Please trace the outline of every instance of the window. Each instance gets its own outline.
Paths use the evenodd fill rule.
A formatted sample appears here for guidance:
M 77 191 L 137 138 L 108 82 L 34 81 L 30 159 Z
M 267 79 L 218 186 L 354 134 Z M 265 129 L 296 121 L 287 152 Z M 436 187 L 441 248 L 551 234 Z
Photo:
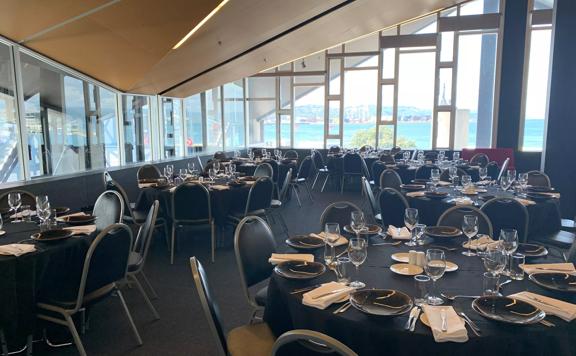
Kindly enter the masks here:
M 118 145 L 116 127 L 110 123 L 116 116 L 109 95 L 98 87 L 52 66 L 26 53 L 20 53 L 25 104 L 26 127 L 28 140 L 29 168 L 31 177 L 70 174 L 87 170 L 107 167 L 118 160 Z M 101 103 L 104 95 L 105 103 Z
M 205 92 L 206 118 L 206 147 L 208 152 L 213 152 L 223 150 L 222 120 L 222 100 L 220 87 L 215 88 Z
M 343 118 L 344 122 L 343 139 L 343 147 L 360 147 L 367 144 L 375 147 L 376 131 L 376 112 L 378 71 L 375 68 L 370 70 L 350 70 L 345 72 L 344 81 L 344 107 Z
M 127 95 L 122 95 L 123 124 L 124 132 L 124 141 L 125 163 L 133 163 L 152 160 L 151 145 L 150 112 L 149 98 L 145 96 Z
M 225 149 L 228 150 L 240 148 L 244 147 L 245 143 L 244 105 L 244 94 L 243 81 L 242 80 L 231 83 L 224 84 L 224 123 Z
M 182 140 L 183 138 L 182 105 L 182 101 L 178 99 L 162 98 L 162 105 L 163 126 L 164 134 L 164 154 L 166 158 L 173 157 L 182 157 L 184 154 L 184 149 Z
M 10 55 L 10 47 L 0 43 L 0 183 L 9 182 L 23 179 L 21 173 L 20 160 L 18 152 L 18 139 L 19 135 L 18 122 L 16 111 L 16 103 L 14 85 L 12 73 L 13 64 Z
M 203 151 L 203 131 L 202 98 L 201 94 L 197 94 L 184 99 L 185 112 L 186 134 L 185 144 L 186 146 L 186 155 L 190 156 L 197 152 Z
M 323 148 L 323 140 L 321 139 L 324 135 L 324 101 L 325 93 L 324 86 L 295 86 L 294 91 L 294 148 Z
M 246 95 L 247 101 L 247 111 L 249 146 L 258 147 L 276 147 L 276 77 L 249 77 L 247 81 Z

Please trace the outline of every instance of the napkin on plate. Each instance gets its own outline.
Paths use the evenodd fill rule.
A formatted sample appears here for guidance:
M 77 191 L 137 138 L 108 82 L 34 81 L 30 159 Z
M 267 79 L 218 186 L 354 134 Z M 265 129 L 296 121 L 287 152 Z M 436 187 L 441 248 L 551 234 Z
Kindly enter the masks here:
M 22 212 L 15 213 L 17 214 L 12 214 L 10 217 L 10 219 L 17 219 L 15 218 L 21 219 L 23 217 Z M 26 210 L 29 212 L 29 216 L 34 216 L 36 215 L 36 211 L 34 210 Z
M 0 246 L 0 255 L 13 256 L 19 256 L 36 251 L 36 249 L 34 245 L 28 244 L 6 244 L 8 245 L 4 245 Z
M 425 192 L 423 191 L 417 191 L 415 192 L 410 192 L 406 193 L 407 196 L 412 197 L 421 197 L 425 196 Z
M 487 248 L 489 246 L 493 244 L 498 244 L 499 242 L 492 239 L 487 235 L 483 235 L 478 238 L 470 241 L 470 248 L 468 242 L 464 243 L 463 247 L 468 249 L 469 248 L 475 250 L 479 249 L 483 250 Z
M 393 239 L 404 240 L 408 240 L 411 238 L 411 234 L 409 230 L 406 227 L 398 228 L 392 225 L 389 225 L 387 230 L 387 234 L 391 236 Z
M 94 233 L 96 230 L 96 225 L 81 225 L 83 226 L 78 226 L 66 227 L 62 228 L 65 230 L 72 231 L 73 235 L 79 235 L 83 234 L 88 235 Z
M 340 236 L 340 237 L 336 242 L 334 245 L 335 246 L 339 246 L 346 245 L 348 244 L 348 240 L 346 237 L 342 236 Z M 308 235 L 316 238 L 319 238 L 323 240 L 325 240 L 325 232 L 321 232 L 317 234 L 313 233 L 312 233 Z
M 450 182 L 442 181 L 438 181 L 437 185 L 440 186 L 450 186 L 453 184 Z
M 573 321 L 576 317 L 576 305 L 556 299 L 525 291 L 508 296 L 527 302 L 542 310 L 547 314 L 554 315 L 568 322 Z
M 269 258 L 269 262 L 272 264 L 278 264 L 282 262 L 289 261 L 295 261 L 314 262 L 314 255 L 310 254 L 284 254 L 272 253 L 271 257 Z
M 472 199 L 471 199 L 467 197 L 457 197 L 459 198 L 454 198 L 453 200 L 456 205 L 472 205 L 473 203 Z
M 449 306 L 435 306 L 423 305 L 422 308 L 428 319 L 434 338 L 436 342 L 458 342 L 460 343 L 468 341 L 468 334 L 464 322 L 456 313 L 453 307 Z M 447 331 L 442 331 L 442 320 L 441 313 L 443 309 L 445 313 L 447 322 Z
M 152 187 L 155 187 L 159 184 L 157 183 L 138 183 L 138 188 L 141 189 Z
M 303 295 L 302 304 L 320 309 L 325 309 L 333 303 L 341 301 L 349 296 L 350 293 L 356 289 L 347 286 L 343 283 L 333 282 L 328 282 L 315 289 L 304 294 Z
M 515 199 L 523 205 L 526 206 L 533 205 L 537 203 L 531 200 L 520 198 L 516 197 Z
M 229 188 L 229 186 L 225 185 L 213 185 L 210 187 L 214 190 L 228 190 Z
M 68 217 L 79 216 L 87 216 L 87 214 L 83 212 L 75 212 L 77 213 L 66 214 L 68 215 L 59 216 L 58 219 L 64 219 Z
M 551 263 L 547 264 L 524 264 L 520 266 L 527 274 L 542 272 L 542 273 L 547 272 L 561 272 L 572 273 L 576 272 L 576 270 L 573 263 Z

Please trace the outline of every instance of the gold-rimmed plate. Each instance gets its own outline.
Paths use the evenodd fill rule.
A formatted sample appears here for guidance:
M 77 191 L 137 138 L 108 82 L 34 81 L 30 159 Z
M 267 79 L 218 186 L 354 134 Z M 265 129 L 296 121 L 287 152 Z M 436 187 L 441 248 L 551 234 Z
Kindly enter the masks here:
M 49 230 L 41 232 L 36 233 L 31 235 L 31 239 L 36 241 L 45 242 L 51 242 L 64 240 L 69 238 L 73 235 L 72 231 L 60 229 L 52 229 L 54 230 Z
M 558 272 L 542 272 L 540 273 L 533 273 L 529 275 L 529 279 L 540 286 L 547 289 L 557 291 L 576 293 L 576 275 L 566 273 Z
M 326 268 L 324 264 L 317 262 L 291 261 L 287 261 L 279 264 L 274 267 L 274 272 L 283 277 L 289 279 L 296 279 L 301 280 L 312 279 L 317 277 L 321 275 L 325 272 Z
M 285 242 L 290 246 L 296 249 L 301 250 L 312 250 L 324 247 L 325 243 L 323 239 L 316 237 L 308 235 L 295 235 L 297 236 L 292 236 L 288 238 Z
M 409 261 L 409 253 L 405 253 L 401 252 L 403 253 L 395 253 L 391 255 L 391 258 L 395 261 L 402 263 L 408 263 Z
M 378 234 L 382 232 L 382 228 L 378 225 L 372 224 L 368 224 L 365 226 L 365 230 L 364 230 L 359 234 L 368 235 L 374 235 Z M 352 229 L 350 225 L 345 225 L 343 230 L 351 234 L 355 234 L 354 230 Z
M 516 252 L 524 255 L 527 257 L 538 257 L 545 256 L 548 254 L 548 250 L 543 245 L 524 243 L 519 243 Z
M 449 226 L 429 226 L 425 228 L 425 234 L 431 237 L 436 237 L 449 238 L 458 237 L 462 235 L 462 231 L 459 229 L 455 227 Z
M 408 276 L 414 276 L 423 273 L 423 268 L 419 266 L 406 263 L 401 263 L 397 264 L 394 264 L 390 266 L 390 270 L 395 273 L 398 274 Z
M 358 310 L 367 314 L 378 316 L 398 316 L 410 311 L 413 305 L 412 299 L 404 293 L 396 290 L 386 289 L 365 289 L 354 292 L 350 296 L 350 302 L 352 306 Z
M 511 297 L 491 296 L 485 296 L 475 299 L 472 303 L 472 309 L 485 318 L 508 323 L 522 325 L 527 325 L 537 323 L 546 317 L 545 312 L 531 304 Z

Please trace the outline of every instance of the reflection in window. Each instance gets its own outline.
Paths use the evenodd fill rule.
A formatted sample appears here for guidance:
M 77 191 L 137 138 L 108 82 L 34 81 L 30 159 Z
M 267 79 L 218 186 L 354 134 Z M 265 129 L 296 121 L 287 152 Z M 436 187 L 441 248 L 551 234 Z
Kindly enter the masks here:
M 294 88 L 294 148 L 323 148 L 323 140 L 321 139 L 324 135 L 324 86 L 298 86 Z
M 124 139 L 125 159 L 126 163 L 134 163 L 152 160 L 151 149 L 151 140 L 149 99 L 145 96 L 123 95 L 122 100 Z
M 201 94 L 197 94 L 184 99 L 185 112 L 186 134 L 185 143 L 187 156 L 193 155 L 194 153 L 203 151 L 203 124 L 202 113 Z
M 222 125 L 221 96 L 220 87 L 215 88 L 205 92 L 206 110 L 206 140 L 207 138 L 206 147 L 208 152 L 215 152 L 223 149 Z
M 224 84 L 224 113 L 225 149 L 229 150 L 243 147 L 245 143 L 244 102 L 243 82 L 242 80 L 231 83 Z
M 247 99 L 247 111 L 249 146 L 268 147 L 276 147 L 276 92 L 275 88 L 276 78 L 272 77 L 251 77 L 247 79 L 246 95 Z
M 6 182 L 10 182 L 23 179 L 20 172 L 20 161 L 18 155 L 18 148 L 17 144 L 19 135 L 18 130 L 18 123 L 16 113 L 16 103 L 13 79 L 12 78 L 12 72 L 13 64 L 10 57 L 10 49 L 7 45 L 0 44 L 0 183 Z
M 166 158 L 183 156 L 182 129 L 181 99 L 162 98 L 162 111 L 164 135 L 164 154 Z

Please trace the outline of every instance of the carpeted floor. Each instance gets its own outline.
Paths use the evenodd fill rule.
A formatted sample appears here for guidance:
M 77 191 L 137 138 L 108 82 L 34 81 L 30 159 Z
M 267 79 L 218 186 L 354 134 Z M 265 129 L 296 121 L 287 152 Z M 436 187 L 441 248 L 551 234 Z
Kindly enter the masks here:
M 124 294 L 143 340 L 143 345 L 138 347 L 122 310 L 118 298 L 111 298 L 95 306 L 91 312 L 89 330 L 81 336 L 88 355 L 216 355 L 215 343 L 207 324 L 193 284 L 189 264 L 189 257 L 197 256 L 206 268 L 211 287 L 220 308 L 226 330 L 245 324 L 250 316 L 250 309 L 241 291 L 240 281 L 233 250 L 233 232 L 230 227 L 225 233 L 224 242 L 225 246 L 218 249 L 216 255 L 216 262 L 212 264 L 209 259 L 209 236 L 182 230 L 179 236 L 180 243 L 174 265 L 170 265 L 168 253 L 162 235 L 156 236 L 153 243 L 145 271 L 160 298 L 153 301 L 162 319 L 155 321 L 141 296 L 135 289 L 125 289 Z M 299 208 L 294 198 L 283 208 L 282 214 L 292 234 L 320 231 L 319 218 L 324 208 L 332 202 L 346 200 L 359 204 L 361 199 L 360 192 L 346 192 L 342 195 L 332 192 L 314 192 L 315 201 L 311 203 L 305 194 L 301 194 L 303 206 Z M 40 342 L 34 344 L 34 355 L 76 355 L 77 351 L 74 346 L 53 349 Z M 273 227 L 278 243 L 283 242 L 286 237 L 278 224 Z

